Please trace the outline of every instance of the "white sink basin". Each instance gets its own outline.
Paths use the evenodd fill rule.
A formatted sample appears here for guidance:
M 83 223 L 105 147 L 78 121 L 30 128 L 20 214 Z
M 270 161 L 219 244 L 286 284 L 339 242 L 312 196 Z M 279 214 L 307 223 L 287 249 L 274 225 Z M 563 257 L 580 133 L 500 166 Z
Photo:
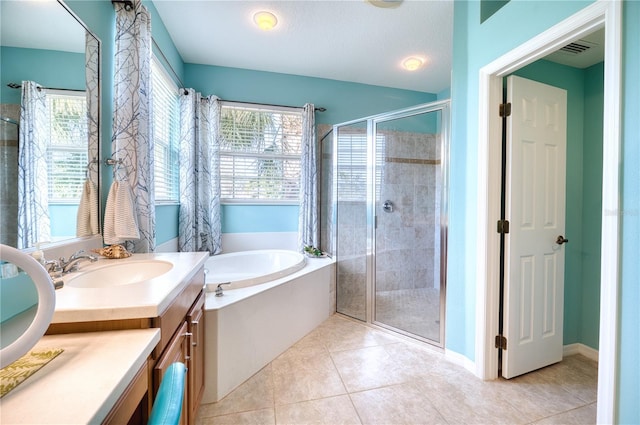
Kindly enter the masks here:
M 65 282 L 65 286 L 80 288 L 103 288 L 117 286 L 127 285 L 149 280 L 159 276 L 169 271 L 174 266 L 170 262 L 158 260 L 146 260 L 142 261 L 130 261 L 119 263 L 115 263 L 90 269 L 82 272 Z

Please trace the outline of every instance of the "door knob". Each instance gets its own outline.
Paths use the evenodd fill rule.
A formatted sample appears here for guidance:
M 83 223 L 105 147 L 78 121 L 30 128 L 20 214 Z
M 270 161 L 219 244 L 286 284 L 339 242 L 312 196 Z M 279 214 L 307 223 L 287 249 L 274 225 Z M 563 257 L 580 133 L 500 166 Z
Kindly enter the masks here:
M 556 240 L 556 242 L 558 245 L 562 245 L 562 244 L 570 242 L 569 241 L 569 240 L 565 238 L 561 235 L 559 235 Z

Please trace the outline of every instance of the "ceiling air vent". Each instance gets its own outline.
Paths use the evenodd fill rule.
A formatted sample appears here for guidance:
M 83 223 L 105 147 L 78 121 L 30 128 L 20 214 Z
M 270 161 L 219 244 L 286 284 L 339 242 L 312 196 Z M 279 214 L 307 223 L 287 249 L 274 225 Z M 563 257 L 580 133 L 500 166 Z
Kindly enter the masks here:
M 580 40 L 579 42 L 573 42 L 561 48 L 560 51 L 567 53 L 576 55 L 584 52 L 590 49 L 591 48 L 590 43 L 584 43 Z

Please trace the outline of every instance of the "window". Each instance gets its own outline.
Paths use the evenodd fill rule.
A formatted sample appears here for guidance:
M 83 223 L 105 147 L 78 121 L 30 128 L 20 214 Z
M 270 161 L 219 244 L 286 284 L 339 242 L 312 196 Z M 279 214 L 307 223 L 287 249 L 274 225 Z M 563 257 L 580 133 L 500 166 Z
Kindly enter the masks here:
M 226 203 L 257 203 L 292 204 L 298 202 L 301 159 L 302 111 L 294 108 L 277 109 L 265 107 L 231 105 L 223 103 L 221 114 L 220 176 L 221 180 L 221 200 Z
M 179 123 L 178 88 L 155 57 L 152 59 L 151 73 L 152 89 L 153 93 L 152 106 L 154 158 L 155 202 L 160 203 L 179 203 L 178 141 L 179 135 Z
M 351 201 L 358 202 L 362 202 L 366 201 L 367 193 L 367 161 L 368 151 L 366 130 L 359 132 L 353 132 L 340 129 L 338 132 L 337 155 L 338 159 L 338 168 L 337 181 L 339 201 L 344 202 Z M 379 196 L 384 171 L 385 155 L 385 136 L 378 132 L 376 147 L 376 174 L 375 179 L 376 197 Z
M 82 186 L 86 177 L 86 167 L 88 163 L 87 143 L 88 137 L 86 100 L 85 93 L 81 91 L 75 92 L 67 91 L 47 90 L 46 95 L 49 118 L 49 126 L 50 142 L 47 150 L 48 196 L 50 203 L 79 203 L 81 195 Z

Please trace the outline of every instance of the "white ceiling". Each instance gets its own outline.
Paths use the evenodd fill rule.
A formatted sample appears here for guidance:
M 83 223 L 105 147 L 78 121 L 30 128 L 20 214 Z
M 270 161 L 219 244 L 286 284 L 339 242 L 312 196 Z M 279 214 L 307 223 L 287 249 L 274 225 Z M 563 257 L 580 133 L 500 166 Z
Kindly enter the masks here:
M 397 8 L 378 8 L 363 0 L 301 0 L 293 1 L 215 0 L 152 0 L 185 63 L 205 64 L 316 77 L 434 93 L 450 87 L 453 21 L 453 0 L 404 0 Z M 270 32 L 261 31 L 252 22 L 253 13 L 260 10 L 270 11 L 278 17 L 278 25 Z M 426 66 L 417 71 L 407 72 L 400 67 L 401 60 L 411 55 L 419 55 L 427 58 Z

